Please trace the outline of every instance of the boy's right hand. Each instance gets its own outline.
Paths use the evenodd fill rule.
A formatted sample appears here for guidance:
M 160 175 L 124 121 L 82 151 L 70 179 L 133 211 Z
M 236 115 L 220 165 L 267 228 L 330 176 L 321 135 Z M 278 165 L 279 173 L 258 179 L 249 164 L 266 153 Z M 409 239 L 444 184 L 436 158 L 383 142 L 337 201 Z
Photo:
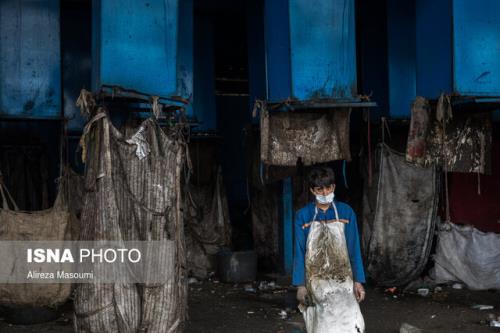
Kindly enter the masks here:
M 307 295 L 308 294 L 307 290 L 305 286 L 300 286 L 297 288 L 297 292 L 296 297 L 299 303 L 306 305 L 306 301 Z

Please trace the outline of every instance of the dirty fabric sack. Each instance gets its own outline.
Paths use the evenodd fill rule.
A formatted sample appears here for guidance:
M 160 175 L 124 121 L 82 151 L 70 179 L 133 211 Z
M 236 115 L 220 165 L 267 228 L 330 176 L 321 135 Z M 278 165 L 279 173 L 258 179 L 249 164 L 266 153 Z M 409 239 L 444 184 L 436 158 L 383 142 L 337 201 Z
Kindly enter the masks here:
M 339 108 L 323 112 L 270 112 L 263 110 L 260 117 L 261 137 L 261 161 L 269 165 L 296 166 L 299 157 L 304 165 L 309 165 L 337 160 L 351 161 L 349 139 L 350 108 Z
M 445 223 L 439 232 L 435 258 L 434 277 L 437 283 L 443 283 L 453 281 L 457 281 L 465 283 L 470 289 L 479 290 L 495 289 L 500 290 L 500 234 L 482 232 L 471 226 L 461 226 L 451 223 Z
M 208 273 L 216 271 L 215 262 L 215 254 L 224 247 L 230 247 L 231 239 L 231 228 L 229 216 L 229 211 L 226 194 L 223 182 L 221 167 L 217 168 L 215 181 L 211 184 L 207 185 L 201 185 L 189 184 L 187 188 L 185 210 L 185 222 L 186 250 L 188 273 L 193 276 L 202 279 L 208 277 Z
M 428 101 L 422 97 L 417 97 L 413 104 L 406 156 L 407 161 L 413 162 L 419 165 L 428 166 L 435 164 L 450 172 L 470 172 L 487 174 L 491 173 L 491 161 L 492 129 L 491 118 L 489 114 L 472 114 L 457 113 L 453 114 L 448 96 L 441 95 L 436 109 L 432 109 Z
M 311 224 L 306 246 L 306 256 L 305 260 L 306 270 L 306 285 L 311 303 L 306 306 L 300 305 L 299 307 L 304 317 L 308 333 L 325 333 L 329 332 L 342 333 L 363 333 L 365 328 L 364 321 L 359 305 L 354 296 L 352 272 L 347 250 L 344 229 L 344 223 L 340 222 L 335 204 L 333 204 L 336 220 L 329 223 L 315 221 L 316 214 Z
M 156 285 L 125 283 L 103 284 L 82 284 L 78 286 L 75 297 L 75 331 L 82 333 L 134 333 L 140 331 L 155 332 L 181 332 L 186 313 L 187 291 L 185 281 L 184 234 L 181 210 L 180 180 L 184 149 L 174 129 L 167 136 L 154 118 L 146 119 L 136 130 L 124 129 L 124 133 L 134 132 L 129 138 L 113 126 L 103 108 L 98 108 L 86 126 L 80 142 L 85 163 L 85 192 L 80 235 L 81 240 L 109 240 L 116 241 L 159 240 L 171 242 L 175 251 L 165 254 L 172 256 L 172 267 L 165 267 L 165 273 L 172 277 L 165 283 Z
M 58 193 L 53 207 L 45 210 L 31 212 L 19 211 L 16 205 L 4 184 L 0 182 L 0 193 L 3 207 L 0 211 L 0 241 L 63 241 L 72 239 L 71 230 L 73 225 L 77 223 L 75 216 L 70 211 L 67 198 L 69 191 L 67 177 L 61 177 L 59 183 Z M 60 305 L 66 302 L 71 293 L 72 285 L 68 283 L 55 283 L 45 284 L 28 283 L 24 284 L 0 284 L 0 305 L 10 307 L 51 307 Z M 13 266 L 17 258 L 9 258 L 13 260 L 3 261 L 2 265 Z M 60 271 L 72 269 L 66 264 L 62 263 L 58 265 Z M 9 201 L 13 209 L 9 208 Z
M 365 186 L 363 205 L 363 227 L 362 242 L 364 249 L 368 274 L 377 284 L 389 286 L 400 286 L 410 282 L 419 276 L 423 269 L 428 258 L 432 243 L 437 207 L 438 191 L 435 167 L 425 168 L 406 162 L 404 155 L 394 151 L 384 144 L 380 144 L 377 153 L 378 163 L 375 174 L 376 183 L 371 187 Z

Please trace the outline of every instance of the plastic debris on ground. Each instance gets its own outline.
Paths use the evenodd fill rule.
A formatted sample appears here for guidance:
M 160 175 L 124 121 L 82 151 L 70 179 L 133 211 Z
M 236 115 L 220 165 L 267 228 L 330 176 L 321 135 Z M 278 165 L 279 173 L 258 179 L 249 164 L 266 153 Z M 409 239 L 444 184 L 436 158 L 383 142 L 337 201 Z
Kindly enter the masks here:
M 254 288 L 252 284 L 247 284 L 245 285 L 244 286 L 244 291 L 246 292 L 255 293 L 257 292 L 256 288 Z
M 495 327 L 500 328 L 500 320 L 494 320 L 490 321 L 490 327 Z
M 188 279 L 188 284 L 195 284 L 200 282 L 196 279 L 196 278 L 192 277 Z
M 490 305 L 476 304 L 471 306 L 472 309 L 483 310 L 490 310 L 494 309 L 494 306 Z
M 417 290 L 418 294 L 424 297 L 429 295 L 429 289 L 425 288 L 421 288 Z
M 287 319 L 288 315 L 287 311 L 284 310 L 280 310 L 279 315 L 281 318 L 282 319 Z
M 259 284 L 258 289 L 262 291 L 267 290 L 273 290 L 277 288 L 277 286 L 275 282 L 273 281 L 269 282 L 265 281 L 261 281 Z
M 407 323 L 403 323 L 400 328 L 399 332 L 402 333 L 421 333 L 422 331 L 422 330 L 418 328 Z

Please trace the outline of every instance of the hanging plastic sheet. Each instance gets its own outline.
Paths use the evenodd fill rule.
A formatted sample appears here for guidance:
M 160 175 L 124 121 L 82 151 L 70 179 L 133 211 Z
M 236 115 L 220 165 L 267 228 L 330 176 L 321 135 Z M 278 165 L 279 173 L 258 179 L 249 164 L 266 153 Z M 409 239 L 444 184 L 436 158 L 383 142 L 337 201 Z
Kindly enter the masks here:
M 404 155 L 396 152 L 385 145 L 381 144 L 376 155 L 378 159 L 374 176 L 377 185 L 371 187 L 365 186 L 363 214 L 363 231 L 362 240 L 365 253 L 368 276 L 380 285 L 395 286 L 403 285 L 411 281 L 421 273 L 427 261 L 431 247 L 437 210 L 438 188 L 435 168 L 426 168 L 414 165 L 405 161 Z
M 496 289 L 500 290 L 500 234 L 482 232 L 471 226 L 461 226 L 451 223 L 446 223 L 441 227 L 439 232 L 435 258 L 434 277 L 437 283 L 443 283 L 453 281 L 459 281 L 464 283 L 471 289 L 481 290 L 492 289 Z
M 309 165 L 337 160 L 351 160 L 349 140 L 349 134 L 350 108 L 339 108 L 321 112 L 269 112 L 263 109 L 260 116 L 261 138 L 261 161 L 268 165 L 295 166 L 300 157 L 304 165 Z
M 86 166 L 85 179 L 85 193 L 80 236 L 80 240 L 110 240 L 114 241 L 145 240 L 160 240 L 174 243 L 175 253 L 164 253 L 172 256 L 173 267 L 166 269 L 172 276 L 166 283 L 160 285 L 115 283 L 111 284 L 81 284 L 77 289 L 75 300 L 75 331 L 89 333 L 134 333 L 139 331 L 156 332 L 181 332 L 186 315 L 187 288 L 186 284 L 183 218 L 181 212 L 181 172 L 185 155 L 185 144 L 175 126 L 165 133 L 154 118 L 145 119 L 135 130 L 125 129 L 124 133 L 141 133 L 140 145 L 147 141 L 148 149 L 141 149 L 141 154 L 137 154 L 138 146 L 136 142 L 126 142 L 131 138 L 114 127 L 104 109 L 95 107 L 93 102 L 88 103 L 91 119 L 87 124 L 80 142 Z
M 435 164 L 443 167 L 446 171 L 482 173 L 490 174 L 491 170 L 491 157 L 492 127 L 490 114 L 477 114 L 453 113 L 448 96 L 442 95 L 439 100 L 436 109 L 432 109 L 428 101 L 422 97 L 417 97 L 413 104 L 406 156 L 407 161 L 413 162 L 423 166 L 428 166 Z

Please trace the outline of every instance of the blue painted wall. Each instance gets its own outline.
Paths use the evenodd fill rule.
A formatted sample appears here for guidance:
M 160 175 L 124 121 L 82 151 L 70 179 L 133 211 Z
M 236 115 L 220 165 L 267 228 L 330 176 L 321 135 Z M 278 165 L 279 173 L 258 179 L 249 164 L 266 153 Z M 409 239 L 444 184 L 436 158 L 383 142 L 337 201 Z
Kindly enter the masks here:
M 414 0 L 403 1 L 397 0 L 387 0 L 388 64 L 389 100 L 389 113 L 392 118 L 405 118 L 409 117 L 411 104 L 416 96 L 416 63 L 415 20 L 415 4 Z
M 465 95 L 481 95 L 500 96 L 500 0 L 453 0 L 453 43 L 454 57 L 453 61 L 454 71 L 454 90 Z
M 162 96 L 177 95 L 177 55 L 178 17 L 178 0 L 93 0 L 94 35 L 93 44 L 93 84 L 95 89 L 103 84 L 118 85 L 150 94 Z
M 59 0 L 24 1 L 10 0 L 1 0 L 0 5 L 0 115 L 21 118 L 56 118 L 61 116 L 61 68 L 59 26 Z
M 357 95 L 356 77 L 355 16 L 354 0 L 341 0 L 319 1 L 312 4 L 310 0 L 289 0 L 290 28 L 291 68 L 293 96 L 301 100 L 313 98 L 351 98 Z

